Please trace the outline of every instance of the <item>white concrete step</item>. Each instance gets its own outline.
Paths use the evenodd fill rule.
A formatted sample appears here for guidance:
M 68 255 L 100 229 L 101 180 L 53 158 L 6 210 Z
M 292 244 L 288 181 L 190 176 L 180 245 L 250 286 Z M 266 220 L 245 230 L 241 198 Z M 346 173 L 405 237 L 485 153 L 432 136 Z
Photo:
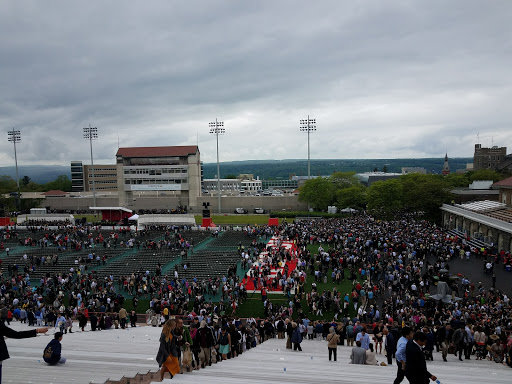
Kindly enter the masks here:
M 155 358 L 157 353 L 161 328 L 155 327 L 138 327 L 125 330 L 113 330 L 97 332 L 78 332 L 64 335 L 63 342 L 63 356 L 69 360 L 64 365 L 48 366 L 42 359 L 42 352 L 47 343 L 51 340 L 54 330 L 50 331 L 48 336 L 39 336 L 35 338 L 18 340 L 6 339 L 11 358 L 3 362 L 3 383 L 30 383 L 76 384 L 103 383 L 109 379 L 118 381 L 123 377 L 133 377 L 138 373 L 159 370 Z M 176 376 L 172 382 L 168 378 L 166 383 L 224 383 L 228 384 L 275 383 L 279 382 L 288 383 L 388 383 L 393 381 L 396 373 L 396 365 L 386 367 L 350 365 L 349 360 L 351 348 L 347 347 L 338 347 L 338 362 L 328 362 L 327 342 L 318 340 L 304 340 L 302 344 L 303 352 L 296 352 L 285 349 L 285 340 L 272 339 L 234 359 L 223 362 L 201 370 Z M 477 361 L 473 360 L 460 362 L 452 355 L 448 356 L 448 362 L 444 364 L 439 353 L 434 353 L 434 362 L 427 362 L 429 370 L 445 384 L 510 383 L 512 379 L 512 369 L 487 361 Z M 24 324 L 11 323 L 12 328 L 16 330 L 25 330 L 30 328 Z M 385 356 L 377 355 L 378 361 L 385 361 Z

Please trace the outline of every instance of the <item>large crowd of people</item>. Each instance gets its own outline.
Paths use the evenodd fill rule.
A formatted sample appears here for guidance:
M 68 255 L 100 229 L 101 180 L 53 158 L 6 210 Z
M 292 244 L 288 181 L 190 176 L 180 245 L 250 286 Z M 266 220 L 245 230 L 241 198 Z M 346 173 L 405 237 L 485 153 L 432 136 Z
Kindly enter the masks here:
M 62 332 L 82 331 L 86 325 L 99 330 L 134 325 L 143 318 L 136 314 L 148 310 L 148 324 L 164 327 L 160 362 L 164 373 L 206 366 L 213 361 L 233 357 L 269 338 L 287 338 L 287 347 L 300 351 L 303 339 L 321 338 L 327 340 L 329 353 L 336 358 L 333 348 L 340 344 L 363 349 L 354 351 L 353 362 L 375 362 L 374 355 L 384 353 L 388 364 L 392 364 L 394 356 L 401 365 L 403 339 L 416 337 L 403 331 L 418 331 L 418 341 L 423 343 L 423 333 L 427 339 L 423 349 L 426 359 L 433 359 L 433 351 L 438 351 L 445 360 L 453 353 L 460 359 L 486 359 L 511 365 L 512 331 L 512 313 L 508 291 L 496 288 L 495 268 L 504 267 L 512 262 L 511 254 L 492 247 L 475 249 L 466 239 L 452 236 L 431 223 L 405 216 L 401 220 L 382 221 L 364 215 L 343 219 L 327 219 L 284 223 L 278 227 L 244 227 L 246 236 L 252 239 L 250 247 L 239 244 L 240 266 L 233 266 L 222 276 L 205 280 L 180 278 L 177 268 L 164 274 L 162 264 L 150 272 L 135 266 L 132 274 L 99 279 L 89 270 L 99 255 L 102 264 L 101 250 L 115 247 L 160 249 L 165 248 L 181 249 L 185 259 L 194 245 L 186 239 L 186 228 L 152 227 L 133 235 L 130 230 L 101 232 L 99 228 L 68 226 L 55 231 L 33 230 L 22 233 L 14 229 L 3 232 L 3 253 L 16 238 L 18 246 L 52 250 L 44 260 L 29 258 L 25 264 L 58 263 L 52 254 L 87 249 L 96 250 L 95 256 L 80 261 L 78 266 L 66 274 L 48 274 L 37 285 L 30 282 L 30 271 L 2 264 L 0 314 L 4 322 L 23 321 L 34 326 L 58 326 Z M 261 295 L 264 311 L 263 319 L 243 321 L 236 317 L 238 308 L 250 293 L 236 269 L 249 270 L 248 277 Z M 455 258 L 467 259 L 476 266 L 473 279 L 457 272 L 452 266 Z M 271 290 L 282 290 L 287 300 L 275 302 L 266 295 Z M 448 295 L 434 299 L 439 282 L 447 282 L 449 290 Z M 293 249 L 265 246 L 271 236 L 276 244 L 293 241 Z M 484 273 L 494 276 L 491 285 L 485 286 L 474 277 Z M 151 298 L 149 308 L 137 308 L 138 298 L 145 295 Z M 127 299 L 132 299 L 134 311 L 128 314 L 124 307 Z M 320 283 L 331 283 L 332 289 L 319 290 Z M 178 359 L 178 370 L 174 361 L 164 364 L 170 355 Z M 192 322 L 192 326 L 183 326 L 182 319 Z M 294 261 L 295 269 L 288 268 L 289 261 Z M 270 271 L 282 267 L 276 275 Z

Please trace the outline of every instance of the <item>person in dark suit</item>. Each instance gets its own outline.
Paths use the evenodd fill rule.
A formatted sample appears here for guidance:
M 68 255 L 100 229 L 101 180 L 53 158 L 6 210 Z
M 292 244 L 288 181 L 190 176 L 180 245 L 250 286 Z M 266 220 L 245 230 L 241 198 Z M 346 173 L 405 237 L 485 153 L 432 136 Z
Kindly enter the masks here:
M 406 362 L 405 375 L 411 384 L 428 384 L 429 380 L 435 381 L 438 379 L 427 370 L 425 357 L 422 349 L 425 345 L 427 341 L 427 335 L 423 332 L 419 331 L 414 334 L 413 340 L 408 341 L 406 348 Z
M 10 358 L 7 348 L 4 337 L 16 339 L 20 339 L 34 337 L 39 333 L 46 333 L 48 330 L 48 328 L 40 328 L 24 331 L 19 332 L 7 327 L 4 323 L 0 321 L 0 382 L 1 384 L 2 368 L 2 362 Z
M 396 347 L 396 342 L 392 333 L 390 333 L 388 327 L 384 326 L 382 331 L 384 336 L 386 339 L 386 347 L 385 347 L 387 358 L 387 363 L 388 365 L 392 365 L 392 360 L 394 353 L 395 355 Z

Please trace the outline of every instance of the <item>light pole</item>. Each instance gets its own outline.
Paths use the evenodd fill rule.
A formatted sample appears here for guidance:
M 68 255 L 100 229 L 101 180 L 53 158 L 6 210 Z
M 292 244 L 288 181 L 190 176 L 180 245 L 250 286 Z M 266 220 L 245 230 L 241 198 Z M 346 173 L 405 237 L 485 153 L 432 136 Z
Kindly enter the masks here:
M 91 127 L 90 123 L 88 127 L 83 128 L 83 137 L 88 140 L 89 140 L 90 145 L 91 167 L 92 188 L 93 192 L 93 207 L 96 207 L 96 194 L 95 187 L 94 168 L 93 155 L 92 140 L 98 138 L 97 129 L 96 127 Z
M 224 134 L 225 132 L 224 123 L 217 121 L 217 117 L 215 122 L 209 123 L 210 131 L 211 134 L 215 134 L 216 138 L 217 154 L 217 183 L 218 205 L 218 213 L 221 214 L 221 200 L 220 181 L 220 177 L 219 154 L 219 134 Z
M 316 120 L 314 119 L 310 119 L 309 114 L 307 118 L 308 119 L 301 119 L 300 122 L 300 131 L 305 132 L 307 132 L 308 144 L 308 181 L 310 178 L 310 133 L 316 131 Z
M 21 141 L 21 135 L 19 130 L 14 130 L 14 126 L 11 131 L 8 131 L 8 141 L 13 143 L 14 149 L 15 158 L 16 178 L 17 189 L 16 204 L 16 208 L 19 212 L 20 208 L 20 191 L 19 178 L 18 169 L 17 158 L 16 143 Z

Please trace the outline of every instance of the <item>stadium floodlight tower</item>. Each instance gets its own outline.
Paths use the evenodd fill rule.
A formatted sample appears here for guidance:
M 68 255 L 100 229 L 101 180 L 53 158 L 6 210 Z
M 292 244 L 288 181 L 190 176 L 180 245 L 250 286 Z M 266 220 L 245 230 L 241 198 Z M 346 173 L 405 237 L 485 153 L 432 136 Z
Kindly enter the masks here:
M 307 118 L 308 119 L 301 119 L 300 122 L 300 130 L 301 132 L 305 132 L 307 133 L 308 143 L 308 179 L 309 181 L 311 175 L 310 172 L 310 133 L 316 131 L 316 120 L 314 119 L 310 119 L 309 114 Z
M 209 123 L 210 133 L 216 135 L 217 158 L 217 184 L 218 206 L 218 213 L 220 214 L 222 213 L 221 208 L 221 198 L 220 181 L 220 177 L 219 154 L 219 135 L 225 133 L 224 122 L 219 122 L 216 117 L 215 122 Z
M 21 135 L 19 130 L 14 130 L 14 126 L 11 131 L 8 131 L 8 141 L 13 143 L 14 149 L 15 160 L 16 178 L 17 189 L 16 204 L 16 208 L 19 212 L 20 208 L 20 190 L 19 177 L 17 160 L 17 156 L 16 143 L 21 141 Z
M 98 138 L 97 129 L 96 127 L 91 127 L 90 123 L 88 127 L 83 128 L 83 137 L 88 140 L 89 140 L 90 145 L 91 167 L 92 188 L 93 192 L 93 207 L 96 207 L 96 196 L 95 185 L 94 170 L 93 153 L 92 140 L 93 140 Z

